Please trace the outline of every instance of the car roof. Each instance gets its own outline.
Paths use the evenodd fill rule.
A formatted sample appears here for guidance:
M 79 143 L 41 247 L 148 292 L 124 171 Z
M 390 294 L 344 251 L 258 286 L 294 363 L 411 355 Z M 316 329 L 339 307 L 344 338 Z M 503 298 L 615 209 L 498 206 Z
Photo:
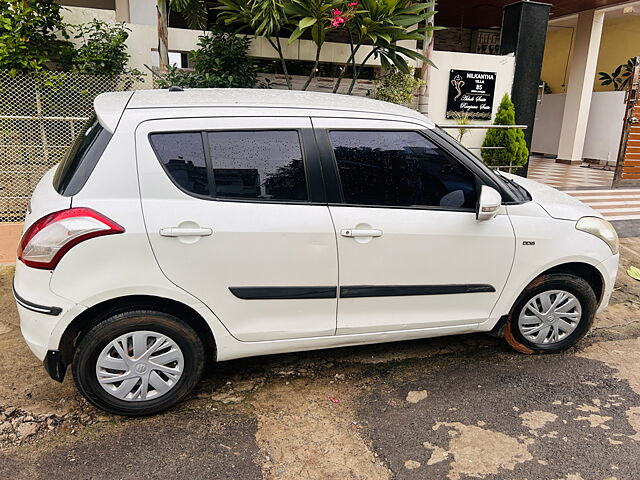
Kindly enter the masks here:
M 111 123 L 99 110 L 114 112 L 117 108 L 135 109 L 201 107 L 244 107 L 331 110 L 341 112 L 360 112 L 398 116 L 414 119 L 432 126 L 434 125 L 427 117 L 409 108 L 391 103 L 363 97 L 329 93 L 267 89 L 189 89 L 170 91 L 166 89 L 138 90 L 134 92 L 118 92 L 102 94 L 95 98 L 94 106 L 99 118 Z

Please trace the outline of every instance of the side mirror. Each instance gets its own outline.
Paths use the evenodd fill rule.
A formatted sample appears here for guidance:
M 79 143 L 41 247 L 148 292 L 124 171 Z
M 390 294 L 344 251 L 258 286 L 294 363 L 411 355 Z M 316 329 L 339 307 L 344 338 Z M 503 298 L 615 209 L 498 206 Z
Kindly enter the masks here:
M 476 213 L 476 217 L 478 221 L 484 221 L 489 220 L 495 217 L 502 203 L 502 199 L 500 193 L 493 188 L 485 185 L 482 185 Z

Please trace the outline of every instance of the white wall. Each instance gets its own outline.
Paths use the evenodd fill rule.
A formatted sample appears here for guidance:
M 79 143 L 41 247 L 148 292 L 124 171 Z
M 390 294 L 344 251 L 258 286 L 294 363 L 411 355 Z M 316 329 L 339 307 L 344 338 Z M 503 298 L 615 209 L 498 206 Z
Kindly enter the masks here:
M 593 92 L 589 117 L 583 153 L 583 158 L 596 159 L 603 161 L 609 160 L 615 162 L 618 151 L 625 109 L 624 97 L 626 92 L 608 91 L 610 92 Z M 532 143 L 532 151 L 553 156 L 557 155 L 566 94 L 546 94 L 538 105 Z
M 61 11 L 64 22 L 72 24 L 80 24 L 89 22 L 94 19 L 109 22 L 115 22 L 116 18 L 116 14 L 114 10 L 92 9 L 88 8 L 64 6 Z
M 510 94 L 512 87 L 515 63 L 514 55 L 501 56 L 439 51 L 434 51 L 432 59 L 437 68 L 432 69 L 430 77 L 428 114 L 431 120 L 440 125 L 448 125 L 455 124 L 454 120 L 445 118 L 447 102 L 447 95 L 449 84 L 450 69 L 475 70 L 489 72 L 496 72 L 496 81 L 492 114 L 492 120 L 473 120 L 472 125 L 490 125 L 494 118 L 501 99 L 505 93 Z M 463 143 L 468 147 L 478 147 L 482 145 L 487 130 L 471 130 L 464 136 Z M 457 137 L 458 130 L 446 130 Z M 473 152 L 479 155 L 479 150 L 473 148 Z
M 129 21 L 134 24 L 138 24 L 155 25 L 157 18 L 156 1 L 152 0 L 129 0 Z

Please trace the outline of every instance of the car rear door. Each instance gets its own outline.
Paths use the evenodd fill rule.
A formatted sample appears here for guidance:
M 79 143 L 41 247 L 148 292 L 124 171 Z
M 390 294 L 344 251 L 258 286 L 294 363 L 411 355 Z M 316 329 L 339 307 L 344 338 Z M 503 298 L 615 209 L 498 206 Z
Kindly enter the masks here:
M 162 271 L 170 280 L 202 301 L 216 314 L 233 336 L 242 341 L 260 341 L 331 335 L 335 334 L 336 314 L 337 258 L 335 232 L 325 200 L 316 145 L 309 118 L 281 117 L 220 117 L 146 121 L 137 128 L 136 137 L 140 187 L 144 217 L 150 242 Z
M 327 179 L 337 178 L 336 186 L 327 185 L 334 198 L 330 198 L 330 209 L 337 233 L 339 268 L 338 334 L 343 334 L 420 329 L 447 329 L 455 326 L 458 331 L 472 331 L 478 323 L 487 319 L 505 284 L 513 261 L 515 240 L 509 217 L 504 213 L 487 222 L 476 221 L 475 210 L 479 187 L 476 175 L 429 136 L 429 132 L 418 125 L 397 121 L 312 118 L 324 160 L 325 170 L 335 170 Z

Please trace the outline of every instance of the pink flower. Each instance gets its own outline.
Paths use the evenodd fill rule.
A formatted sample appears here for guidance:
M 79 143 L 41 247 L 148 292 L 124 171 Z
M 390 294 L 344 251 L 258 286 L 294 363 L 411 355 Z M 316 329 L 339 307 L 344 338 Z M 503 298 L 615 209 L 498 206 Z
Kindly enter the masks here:
M 333 27 L 337 27 L 344 23 L 345 23 L 345 19 L 341 17 L 335 17 L 331 22 L 331 23 Z
M 341 15 L 342 13 L 343 12 L 337 9 L 334 9 L 332 13 L 335 16 Z
M 354 7 L 354 8 L 358 6 L 358 1 L 354 1 L 354 2 L 348 4 L 349 7 Z

